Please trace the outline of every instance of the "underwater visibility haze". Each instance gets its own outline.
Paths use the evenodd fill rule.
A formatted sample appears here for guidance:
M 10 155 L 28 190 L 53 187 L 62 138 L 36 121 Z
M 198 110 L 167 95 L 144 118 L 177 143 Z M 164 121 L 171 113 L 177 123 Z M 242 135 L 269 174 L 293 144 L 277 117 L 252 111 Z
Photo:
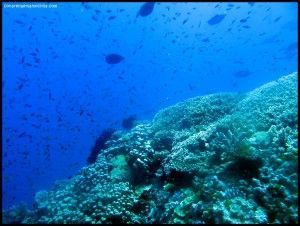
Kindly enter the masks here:
M 137 2 L 17 3 L 7 2 L 2 4 L 2 57 L 2 223 L 188 223 L 197 224 L 216 223 L 298 223 L 298 3 L 236 2 Z

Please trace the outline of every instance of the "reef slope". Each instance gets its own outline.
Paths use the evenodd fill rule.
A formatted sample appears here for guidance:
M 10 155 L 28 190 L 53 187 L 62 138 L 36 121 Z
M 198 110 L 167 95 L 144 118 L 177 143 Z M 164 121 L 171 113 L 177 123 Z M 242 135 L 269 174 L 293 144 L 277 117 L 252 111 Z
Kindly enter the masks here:
M 156 114 L 152 122 L 139 124 L 129 131 L 123 132 L 117 131 L 106 144 L 107 149 L 100 151 L 96 163 L 81 169 L 79 173 L 71 179 L 59 182 L 50 191 L 41 191 L 36 194 L 34 207 L 30 211 L 23 205 L 15 206 L 3 212 L 3 223 L 298 223 L 298 179 L 297 175 L 298 137 L 298 98 L 297 87 L 298 73 L 293 73 L 266 84 L 246 94 L 222 93 L 193 98 L 162 110 Z

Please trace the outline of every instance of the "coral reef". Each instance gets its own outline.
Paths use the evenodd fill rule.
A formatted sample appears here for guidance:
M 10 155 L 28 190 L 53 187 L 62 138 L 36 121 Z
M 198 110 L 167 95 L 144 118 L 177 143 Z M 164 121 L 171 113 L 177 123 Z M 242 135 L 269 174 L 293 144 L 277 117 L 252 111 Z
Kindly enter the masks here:
M 193 98 L 158 112 L 152 122 L 138 124 L 126 132 L 117 131 L 103 144 L 95 162 L 85 167 L 73 178 L 56 184 L 51 190 L 38 192 L 35 197 L 35 204 L 30 211 L 22 205 L 3 211 L 3 223 L 298 223 L 298 179 L 297 175 L 298 141 L 298 101 L 297 87 L 298 73 L 293 73 L 258 88 L 246 94 L 216 94 Z

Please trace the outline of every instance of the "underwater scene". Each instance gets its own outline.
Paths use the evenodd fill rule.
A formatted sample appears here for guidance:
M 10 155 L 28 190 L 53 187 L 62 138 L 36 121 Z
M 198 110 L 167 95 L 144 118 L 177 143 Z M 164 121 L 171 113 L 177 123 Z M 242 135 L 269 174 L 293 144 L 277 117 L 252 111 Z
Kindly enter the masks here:
M 195 224 L 298 223 L 298 2 L 63 2 L 4 2 L 2 7 L 2 223 L 10 224 L 90 223 L 95 224 L 138 223 Z

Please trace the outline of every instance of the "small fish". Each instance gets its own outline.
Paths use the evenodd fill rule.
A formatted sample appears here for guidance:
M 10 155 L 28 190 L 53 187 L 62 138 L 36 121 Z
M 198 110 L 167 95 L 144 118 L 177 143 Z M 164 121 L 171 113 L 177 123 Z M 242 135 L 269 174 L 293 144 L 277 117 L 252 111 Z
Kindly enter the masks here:
M 277 17 L 274 21 L 275 22 L 279 21 L 281 18 L 281 16 Z
M 116 64 L 120 63 L 123 59 L 125 59 L 124 57 L 118 54 L 110 54 L 105 56 L 106 63 L 111 64 Z
M 23 88 L 23 84 L 20 84 L 17 89 L 17 90 L 21 90 Z
M 92 19 L 95 21 L 98 21 L 97 17 L 93 16 L 92 15 Z
M 151 14 L 154 8 L 154 6 L 155 2 L 147 2 L 143 4 L 138 12 L 136 16 L 137 18 L 140 14 L 140 16 L 145 17 Z
M 240 23 L 244 23 L 248 21 L 246 20 L 249 18 L 244 18 L 246 19 L 242 19 L 241 18 Z
M 219 23 L 224 19 L 226 15 L 224 14 L 220 14 L 218 15 L 219 14 L 216 15 L 209 20 L 208 19 L 208 24 L 211 25 L 215 25 Z
M 108 19 L 108 20 L 112 20 L 116 18 L 116 16 L 110 16 Z
M 238 71 L 234 73 L 234 77 L 239 78 L 247 77 L 252 73 L 250 71 L 246 70 L 240 70 L 242 71 Z
M 188 17 L 187 19 L 186 19 L 182 22 L 183 26 L 188 20 Z
M 189 89 L 190 91 L 191 89 L 191 91 L 195 89 L 195 86 L 194 86 L 190 84 L 188 85 Z
M 20 138 L 21 137 L 24 137 L 26 133 L 27 132 L 23 132 L 17 136 Z
M 91 7 L 88 3 L 84 2 L 82 2 L 81 5 L 87 10 L 91 9 Z
M 23 25 L 22 24 L 24 23 L 22 21 L 18 20 L 14 20 L 15 23 Z

